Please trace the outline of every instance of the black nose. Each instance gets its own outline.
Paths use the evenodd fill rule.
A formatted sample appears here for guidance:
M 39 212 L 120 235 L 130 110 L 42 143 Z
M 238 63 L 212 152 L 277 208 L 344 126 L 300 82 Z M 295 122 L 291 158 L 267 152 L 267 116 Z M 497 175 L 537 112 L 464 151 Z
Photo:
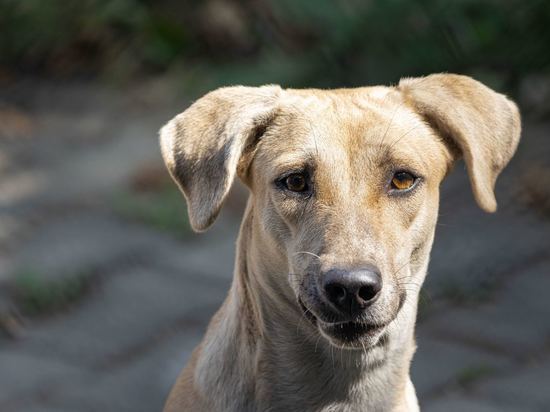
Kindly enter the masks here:
M 323 288 L 326 298 L 339 310 L 354 316 L 376 301 L 382 288 L 382 279 L 379 271 L 373 268 L 363 268 L 351 270 L 332 269 L 324 273 L 322 283 Z

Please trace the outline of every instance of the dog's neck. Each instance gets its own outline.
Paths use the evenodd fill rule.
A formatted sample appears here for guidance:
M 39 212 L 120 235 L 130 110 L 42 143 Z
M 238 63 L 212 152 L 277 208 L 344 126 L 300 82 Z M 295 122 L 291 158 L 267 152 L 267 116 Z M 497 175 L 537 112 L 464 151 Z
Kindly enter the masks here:
M 198 386 L 203 394 L 216 393 L 214 408 L 226 411 L 355 411 L 400 410 L 398 405 L 403 405 L 410 394 L 409 366 L 415 346 L 413 337 L 416 308 L 415 304 L 405 306 L 378 345 L 365 351 L 342 349 L 333 346 L 317 332 L 305 317 L 295 299 L 281 286 L 282 282 L 269 282 L 275 276 L 286 279 L 288 273 L 274 273 L 271 262 L 253 260 L 258 256 L 265 256 L 265 250 L 273 250 L 273 245 L 265 244 L 265 240 L 254 233 L 252 208 L 249 204 L 242 224 L 238 244 L 234 281 L 223 307 L 214 319 L 205 339 L 195 374 Z M 253 253 L 253 248 L 262 249 L 264 253 Z

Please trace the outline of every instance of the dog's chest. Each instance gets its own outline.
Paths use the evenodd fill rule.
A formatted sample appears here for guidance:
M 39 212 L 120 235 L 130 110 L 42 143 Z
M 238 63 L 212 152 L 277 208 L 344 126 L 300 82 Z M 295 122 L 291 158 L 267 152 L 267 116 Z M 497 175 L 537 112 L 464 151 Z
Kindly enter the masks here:
M 319 373 L 318 368 L 304 365 L 301 371 L 264 376 L 259 380 L 256 393 L 259 404 L 258 410 L 268 412 L 298 411 L 305 412 L 382 412 L 391 411 L 396 395 L 388 386 L 386 382 L 389 378 L 390 371 L 385 367 L 381 367 L 367 374 L 363 373 L 356 375 L 348 369 L 329 369 Z

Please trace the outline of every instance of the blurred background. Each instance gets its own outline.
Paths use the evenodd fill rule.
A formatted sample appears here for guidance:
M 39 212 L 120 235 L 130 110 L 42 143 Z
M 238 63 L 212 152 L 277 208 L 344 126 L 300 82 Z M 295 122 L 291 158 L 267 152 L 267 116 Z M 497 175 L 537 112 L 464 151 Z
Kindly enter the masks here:
M 397 83 L 401 77 L 444 71 L 467 74 L 512 97 L 521 107 L 525 131 L 517 154 L 497 183 L 498 214 L 487 215 L 475 206 L 462 163 L 443 185 L 440 218 L 428 278 L 421 296 L 417 335 L 419 348 L 413 363 L 413 379 L 424 411 L 548 411 L 550 407 L 550 305 L 547 295 L 550 285 L 550 5 L 547 0 L 459 0 L 369 0 L 204 0 L 84 0 L 78 1 L 0 0 L 0 408 L 1 412 L 70 411 L 160 411 L 166 395 L 230 286 L 236 235 L 247 193 L 240 185 L 233 191 L 218 222 L 207 234 L 195 235 L 189 230 L 183 198 L 168 177 L 161 160 L 157 140 L 158 128 L 204 93 L 220 85 L 277 83 L 285 87 L 343 87 Z

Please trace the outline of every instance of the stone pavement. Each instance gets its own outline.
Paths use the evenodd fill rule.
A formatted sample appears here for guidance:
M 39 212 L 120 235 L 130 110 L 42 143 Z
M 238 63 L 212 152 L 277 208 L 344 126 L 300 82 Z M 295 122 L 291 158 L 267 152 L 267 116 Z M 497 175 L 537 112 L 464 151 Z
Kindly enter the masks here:
M 17 119 L 0 124 L 0 412 L 91 411 L 159 411 L 172 383 L 225 295 L 231 281 L 234 247 L 243 201 L 242 191 L 235 194 L 213 228 L 206 234 L 192 235 L 186 226 L 184 204 L 165 176 L 155 136 L 160 125 L 184 105 L 158 96 L 168 94 L 166 84 L 150 84 L 121 94 L 91 85 L 64 85 L 32 82 L 8 93 L 0 107 L 17 108 Z M 546 295 L 550 287 L 550 145 L 550 125 L 528 123 L 519 152 L 498 183 L 499 213 L 487 216 L 474 203 L 462 165 L 443 185 L 441 212 L 428 278 L 422 295 L 418 332 L 418 349 L 411 372 L 424 411 L 435 412 L 550 411 L 550 304 Z M 175 217 L 181 218 L 176 231 L 171 224 Z

